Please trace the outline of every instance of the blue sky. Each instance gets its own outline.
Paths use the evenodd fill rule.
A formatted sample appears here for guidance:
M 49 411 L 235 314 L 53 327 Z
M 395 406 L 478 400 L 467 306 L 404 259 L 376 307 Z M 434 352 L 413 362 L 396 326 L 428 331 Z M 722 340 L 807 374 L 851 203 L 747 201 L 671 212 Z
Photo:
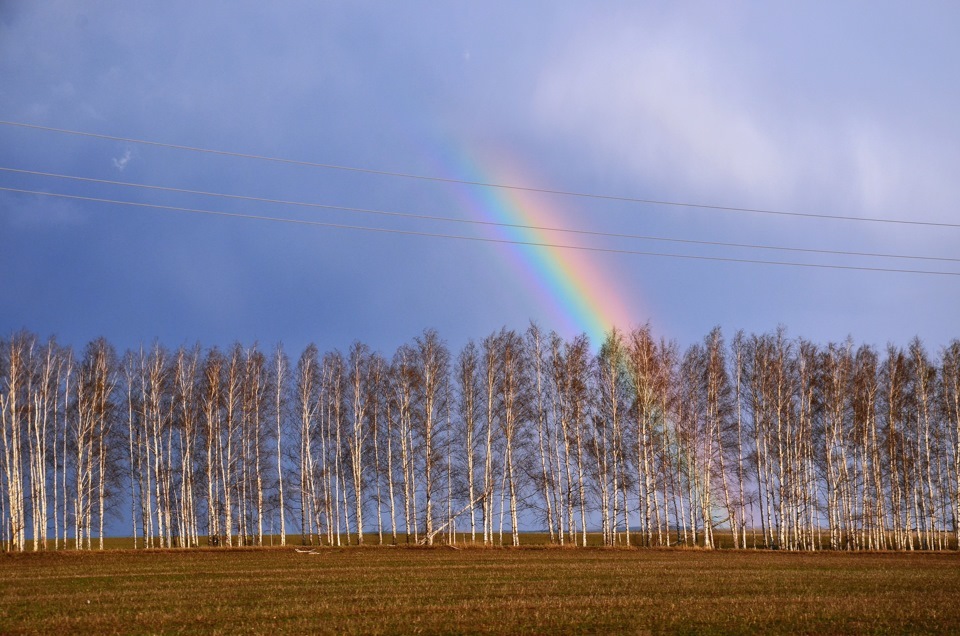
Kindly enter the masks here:
M 650 199 L 845 216 L 960 223 L 960 119 L 959 43 L 954 33 L 960 11 L 954 3 L 752 3 L 484 3 L 20 2 L 0 3 L 0 119 L 165 143 L 453 179 L 485 178 L 528 186 Z M 283 343 L 296 354 L 307 343 L 343 348 L 357 338 L 386 353 L 431 326 L 455 347 L 504 326 L 522 329 L 530 319 L 573 335 L 518 261 L 516 247 L 205 216 L 0 192 L 0 334 L 24 328 L 79 346 L 102 334 L 122 349 L 158 339 L 165 344 Z M 920 336 L 934 349 L 959 336 L 960 277 L 796 268 L 595 253 L 589 259 L 617 290 L 637 323 L 651 322 L 657 333 L 689 345 L 715 326 L 763 333 L 785 324 L 790 332 L 822 343 L 847 337 L 881 346 Z M 285 165 L 0 125 L 0 167 L 231 194 L 467 219 L 489 218 L 476 187 Z M 957 258 L 960 229 L 776 216 L 540 195 L 554 225 L 603 232 L 820 249 Z M 499 237 L 499 230 L 68 181 L 0 171 L 0 187 L 413 231 Z M 831 256 L 567 236 L 557 241 L 636 251 L 960 272 L 960 263 Z

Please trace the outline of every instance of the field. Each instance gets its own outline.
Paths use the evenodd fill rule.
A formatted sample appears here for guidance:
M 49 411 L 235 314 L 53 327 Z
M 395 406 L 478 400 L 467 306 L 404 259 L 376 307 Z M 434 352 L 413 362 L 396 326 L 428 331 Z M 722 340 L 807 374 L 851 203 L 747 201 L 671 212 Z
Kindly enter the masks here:
M 589 633 L 960 633 L 960 556 L 940 553 L 831 553 L 809 554 L 738 551 L 525 548 L 521 549 L 440 548 L 321 548 L 314 554 L 299 554 L 291 548 L 261 548 L 35 553 L 0 555 L 0 633 Z

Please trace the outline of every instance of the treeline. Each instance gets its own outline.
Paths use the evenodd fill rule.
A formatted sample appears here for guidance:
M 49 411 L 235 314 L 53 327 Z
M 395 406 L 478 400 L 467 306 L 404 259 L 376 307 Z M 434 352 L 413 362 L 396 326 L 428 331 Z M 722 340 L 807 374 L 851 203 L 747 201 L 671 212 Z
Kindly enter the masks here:
M 425 332 L 387 357 L 358 342 L 345 351 L 322 352 L 310 344 L 293 363 L 281 347 L 154 347 L 119 354 L 102 338 L 78 352 L 25 331 L 0 342 L 0 403 L 3 471 L 0 480 L 0 539 L 5 550 L 102 548 L 105 525 L 125 523 L 139 547 L 262 544 L 268 536 L 300 533 L 303 543 L 343 545 L 376 535 L 378 542 L 468 541 L 517 545 L 521 528 L 545 528 L 554 544 L 585 545 L 588 530 L 601 532 L 605 545 L 716 545 L 718 532 L 729 533 L 738 548 L 823 549 L 945 549 L 957 546 L 960 530 L 960 340 L 931 355 L 919 340 L 881 350 L 847 341 L 823 346 L 777 332 L 724 339 L 718 328 L 686 351 L 640 327 L 628 333 L 611 331 L 595 353 L 585 335 L 568 341 L 532 326 L 524 332 L 502 330 L 453 353 L 435 331 Z

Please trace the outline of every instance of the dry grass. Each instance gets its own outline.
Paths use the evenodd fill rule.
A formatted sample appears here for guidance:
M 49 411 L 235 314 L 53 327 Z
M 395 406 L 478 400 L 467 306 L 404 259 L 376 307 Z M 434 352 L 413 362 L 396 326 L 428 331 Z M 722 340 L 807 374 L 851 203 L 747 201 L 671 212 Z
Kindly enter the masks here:
M 802 554 L 687 550 L 322 548 L 315 554 L 297 554 L 293 548 L 221 550 L 68 552 L 0 556 L 0 633 L 606 633 L 957 633 L 960 629 L 960 558 L 953 554 L 845 553 Z

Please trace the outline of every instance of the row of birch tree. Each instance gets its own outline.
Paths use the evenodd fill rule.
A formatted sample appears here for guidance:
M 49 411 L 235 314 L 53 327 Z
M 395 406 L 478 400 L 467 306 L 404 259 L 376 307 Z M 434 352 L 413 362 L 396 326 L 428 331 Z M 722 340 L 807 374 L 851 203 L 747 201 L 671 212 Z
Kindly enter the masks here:
M 719 328 L 683 351 L 675 342 L 655 338 L 649 326 L 609 333 L 595 349 L 584 335 L 567 340 L 532 325 L 524 332 L 502 329 L 453 353 L 436 332 L 428 331 L 386 356 L 357 341 L 345 351 L 322 352 L 310 344 L 293 363 L 281 347 L 148 347 L 118 355 L 108 341 L 98 338 L 79 352 L 24 331 L 0 342 L 0 542 L 7 551 L 104 547 L 105 532 L 130 534 L 137 547 L 227 546 L 295 542 L 314 545 L 459 542 L 518 546 L 522 530 L 540 530 L 551 543 L 651 546 L 685 545 L 791 549 L 954 549 L 960 537 L 960 340 L 931 355 L 919 340 L 881 350 L 849 341 L 824 345 L 788 337 L 783 330 L 725 340 Z

